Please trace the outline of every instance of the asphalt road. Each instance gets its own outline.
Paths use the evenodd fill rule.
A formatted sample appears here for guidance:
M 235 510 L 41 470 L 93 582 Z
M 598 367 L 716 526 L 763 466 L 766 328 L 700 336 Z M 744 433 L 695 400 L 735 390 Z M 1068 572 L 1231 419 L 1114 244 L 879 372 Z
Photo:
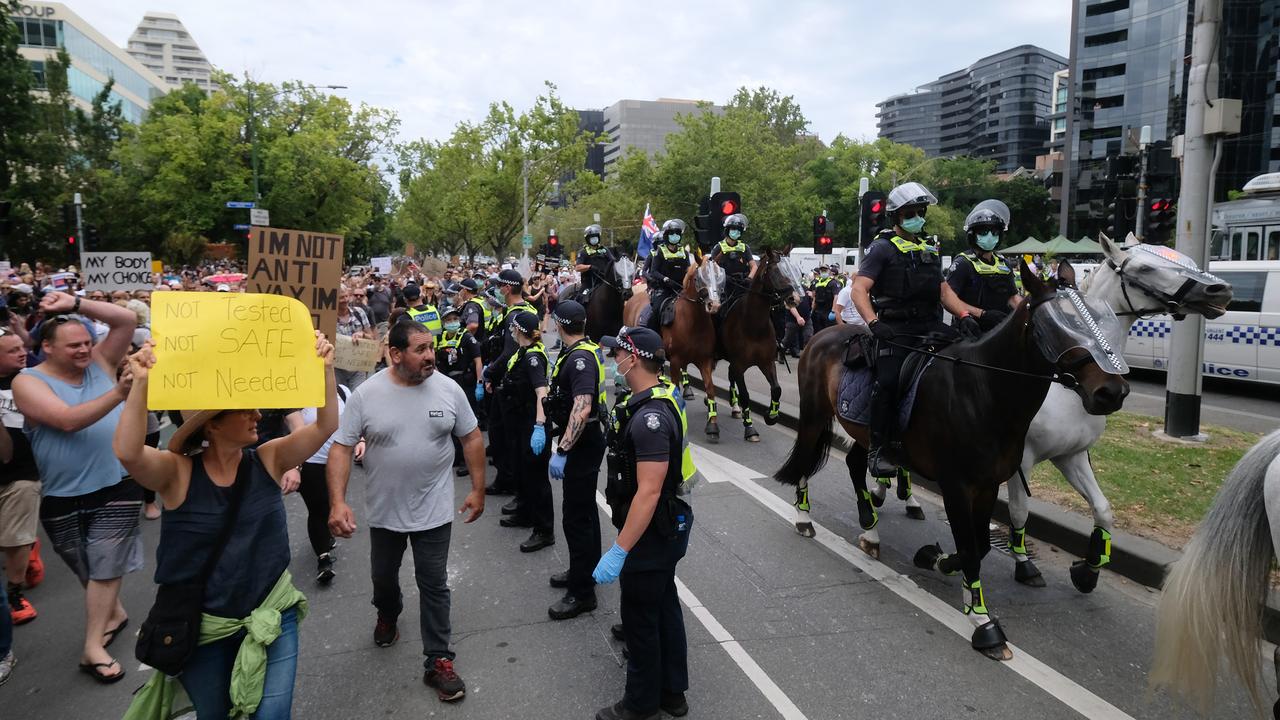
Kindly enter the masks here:
M 812 482 L 813 517 L 821 527 L 817 539 L 801 538 L 791 526 L 791 492 L 764 478 L 790 447 L 790 432 L 761 425 L 762 443 L 743 443 L 739 425 L 724 415 L 722 443 L 705 446 L 700 431 L 706 416 L 696 402 L 690 416 L 697 462 L 707 478 L 692 494 L 696 517 L 689 555 L 678 567 L 690 644 L 691 718 L 895 718 L 915 720 L 962 718 L 1193 718 L 1195 714 L 1163 694 L 1148 697 L 1145 678 L 1152 651 L 1154 593 L 1109 573 L 1090 596 L 1073 590 L 1066 575 L 1072 557 L 1040 543 L 1033 548 L 1050 586 L 1032 590 L 1012 582 L 1012 561 L 998 550 L 986 558 L 984 580 L 988 603 L 1015 645 L 1015 661 L 998 664 L 970 650 L 957 580 L 914 569 L 910 561 L 918 546 L 936 541 L 951 545 L 936 498 L 920 493 L 928 519 L 909 521 L 894 498 L 882 510 L 883 558 L 874 562 L 851 545 L 858 533 L 851 486 L 837 457 Z M 526 531 L 499 528 L 498 502 L 474 525 L 454 524 L 450 569 L 457 668 L 469 686 L 467 700 L 445 707 L 422 685 L 417 612 L 402 615 L 400 643 L 384 650 L 373 646 L 366 527 L 339 545 L 338 579 L 327 589 L 314 587 L 301 499 L 289 497 L 294 575 L 311 600 L 311 615 L 303 624 L 294 717 L 321 720 L 348 718 L 586 718 L 621 695 L 625 673 L 619 645 L 609 637 L 608 626 L 617 621 L 617 585 L 600 588 L 601 609 L 568 622 L 548 621 L 545 608 L 558 597 L 545 580 L 567 563 L 564 542 L 530 556 L 516 550 Z M 46 583 L 29 594 L 41 617 L 16 630 L 17 671 L 0 692 L 2 718 L 118 718 L 145 677 L 132 657 L 131 631 L 113 647 L 131 674 L 116 686 L 100 687 L 76 670 L 82 619 L 81 591 L 63 564 L 51 556 Z M 149 606 L 157 523 L 145 523 L 148 568 L 126 579 L 124 601 L 137 626 Z M 1239 690 L 1223 694 L 1211 717 L 1250 717 Z M 408 608 L 416 601 L 409 561 L 401 574 Z M 363 481 L 358 469 L 351 485 L 360 521 Z M 605 545 L 614 537 L 606 520 Z

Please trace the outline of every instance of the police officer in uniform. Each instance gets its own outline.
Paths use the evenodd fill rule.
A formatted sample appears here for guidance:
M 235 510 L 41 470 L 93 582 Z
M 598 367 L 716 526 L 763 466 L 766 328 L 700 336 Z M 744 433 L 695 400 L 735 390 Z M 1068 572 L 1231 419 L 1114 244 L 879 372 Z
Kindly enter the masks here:
M 712 250 L 710 258 L 721 265 L 727 274 L 726 295 L 731 299 L 740 296 L 748 287 L 757 270 L 757 263 L 750 248 L 741 238 L 747 227 L 747 218 L 742 213 L 734 213 L 723 220 L 723 239 Z
M 686 225 L 681 219 L 669 219 L 663 225 L 661 231 L 661 241 L 651 252 L 644 277 L 647 283 L 650 302 L 649 310 L 650 314 L 641 324 L 649 327 L 660 333 L 662 325 L 661 310 L 666 301 L 676 298 L 682 290 L 684 278 L 690 266 L 691 261 L 682 243 L 682 239 L 686 231 Z
M 595 499 L 598 474 L 606 448 L 601 416 L 606 409 L 604 357 L 601 348 L 585 336 L 586 311 L 579 302 L 567 300 L 558 304 L 553 314 L 564 346 L 555 363 L 546 407 L 553 434 L 561 436 L 549 464 L 550 477 L 563 481 L 562 525 L 569 552 L 569 569 L 550 578 L 551 587 L 564 589 L 566 594 L 547 611 L 553 620 L 568 619 L 597 608 L 594 584 L 591 574 L 600 556 L 600 525 Z
M 511 315 L 508 328 L 516 348 L 506 359 L 505 372 L 498 390 L 504 428 L 502 439 L 507 444 L 504 462 L 516 479 L 516 509 L 499 522 L 504 527 L 532 527 L 531 536 L 519 546 L 522 552 L 533 552 L 555 544 L 553 528 L 554 516 L 552 495 L 548 474 L 550 450 L 547 437 L 543 399 L 548 394 L 548 360 L 539 330 L 539 320 L 536 313 L 517 308 Z
M 411 318 L 427 327 L 435 338 L 439 338 L 442 332 L 442 322 L 440 314 L 436 307 L 423 301 L 421 289 L 415 284 L 407 284 L 403 292 L 406 303 L 407 313 Z
M 614 253 L 602 244 L 602 227 L 596 223 L 584 228 L 584 246 L 577 254 L 576 267 L 580 274 L 580 302 L 585 306 L 589 301 L 589 292 L 605 278 L 614 259 Z
M 479 344 L 472 334 L 462 328 L 457 307 L 452 307 L 443 313 L 443 332 L 436 342 L 436 361 L 438 369 L 461 386 L 467 396 L 472 410 L 478 414 L 478 398 L 484 396 L 476 394 L 476 386 L 482 386 L 482 367 Z M 454 468 L 460 477 L 468 474 L 459 441 L 455 438 Z
M 956 256 L 946 281 L 986 333 L 1006 318 L 1018 295 L 1015 271 L 1001 258 L 994 253 L 1009 225 L 1011 215 L 1008 206 L 998 200 L 985 200 L 977 205 L 967 217 L 964 227 L 970 249 Z
M 479 343 L 483 343 L 485 339 L 490 313 L 486 303 L 479 297 L 481 286 L 477 281 L 471 278 L 465 278 L 457 285 L 456 303 L 460 310 L 460 321 L 463 328 L 472 334 Z
M 938 203 L 936 199 L 921 183 L 907 182 L 890 190 L 886 207 L 894 227 L 881 232 L 868 248 L 851 289 L 854 306 L 866 322 L 875 340 L 872 361 L 876 381 L 871 400 L 869 470 L 877 478 L 893 477 L 898 469 L 883 454 L 896 429 L 899 371 L 911 348 L 923 345 L 920 337 L 933 332 L 948 333 L 949 329 L 941 322 L 943 305 L 957 320 L 957 327 L 965 336 L 976 337 L 982 330 L 949 285 L 944 281 L 936 248 L 928 242 L 923 233 L 928 206 Z
M 834 301 L 843 287 L 839 279 L 833 277 L 830 268 L 826 265 L 818 267 L 818 276 L 812 285 L 813 299 L 812 324 L 814 333 L 820 332 L 825 327 L 836 324 L 832 315 Z
M 661 338 L 649 328 L 623 328 L 617 336 L 603 338 L 603 345 L 611 349 L 632 393 L 614 407 L 614 425 L 610 434 L 610 465 L 606 493 L 615 526 L 620 530 L 616 541 L 600 560 L 592 576 L 602 584 L 621 578 L 621 611 L 623 630 L 629 655 L 625 693 L 622 700 L 597 712 L 597 720 L 658 719 L 660 710 L 679 717 L 689 712 L 684 693 L 688 688 L 687 647 L 683 618 L 675 584 L 676 565 L 686 552 L 694 517 L 691 507 L 677 495 L 693 469 L 686 443 L 688 426 L 671 388 L 659 381 L 663 355 Z
M 519 347 L 510 328 L 513 314 L 519 311 L 534 312 L 534 308 L 523 300 L 523 278 L 515 269 L 505 269 L 494 279 L 494 302 L 501 301 L 502 310 L 493 314 L 493 321 L 482 351 L 487 362 L 485 373 L 485 392 L 490 399 L 487 415 L 489 420 L 489 441 L 496 473 L 493 483 L 485 489 L 488 495 L 510 495 L 517 491 L 516 467 L 509 464 L 510 453 L 506 451 L 506 424 L 509 419 L 504 417 L 499 399 L 492 392 L 502 381 L 507 371 L 507 363 Z M 503 514 L 512 514 L 518 509 L 518 499 L 502 507 Z

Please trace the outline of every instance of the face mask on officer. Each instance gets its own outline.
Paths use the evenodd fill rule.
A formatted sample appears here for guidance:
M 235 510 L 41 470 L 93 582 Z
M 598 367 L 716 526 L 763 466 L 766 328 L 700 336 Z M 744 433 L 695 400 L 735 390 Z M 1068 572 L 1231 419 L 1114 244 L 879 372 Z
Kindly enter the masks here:
M 668 235 L 666 239 L 669 244 L 674 245 L 678 245 L 681 240 L 681 235 L 674 233 Z
M 992 251 L 998 244 L 1000 239 L 998 234 L 993 232 L 987 232 L 976 235 L 976 244 L 982 251 Z
M 820 277 L 825 278 L 829 277 L 830 273 L 828 269 L 822 269 L 819 273 Z
M 621 357 L 616 359 L 617 375 L 620 379 L 623 386 L 629 389 L 630 385 L 626 375 L 633 370 L 638 362 L 633 354 L 627 353 Z M 632 359 L 632 364 L 625 370 L 623 370 L 622 363 L 628 359 Z
M 600 240 L 599 236 L 592 236 L 588 238 L 588 243 L 594 246 L 599 244 Z
M 923 213 L 915 216 L 903 219 L 900 223 L 901 228 L 914 235 L 920 233 L 926 222 Z
M 452 322 L 446 322 L 443 324 L 444 330 L 452 332 L 459 330 L 461 326 L 459 322 L 454 321 Z
M 728 238 L 733 241 L 737 241 L 741 236 L 742 233 L 741 230 L 735 229 L 730 229 L 728 232 Z

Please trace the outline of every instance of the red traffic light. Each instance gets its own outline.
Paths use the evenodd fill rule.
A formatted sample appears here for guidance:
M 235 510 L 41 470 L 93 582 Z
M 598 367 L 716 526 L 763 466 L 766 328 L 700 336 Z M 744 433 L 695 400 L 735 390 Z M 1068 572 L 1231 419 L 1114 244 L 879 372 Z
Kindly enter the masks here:
M 881 213 L 884 209 L 884 202 L 878 199 L 877 200 L 873 200 L 870 206 L 870 212 L 875 213 Z
M 824 246 L 830 246 L 832 243 L 832 238 L 828 236 L 824 236 L 820 238 L 820 244 Z
M 68 244 L 73 245 L 76 243 L 76 238 L 73 236 L 69 236 L 68 239 Z
M 554 246 L 558 246 L 558 236 L 552 235 L 548 239 L 549 245 Z
M 738 212 L 738 203 L 732 200 L 724 200 L 721 205 L 721 214 L 725 216 L 734 214 Z

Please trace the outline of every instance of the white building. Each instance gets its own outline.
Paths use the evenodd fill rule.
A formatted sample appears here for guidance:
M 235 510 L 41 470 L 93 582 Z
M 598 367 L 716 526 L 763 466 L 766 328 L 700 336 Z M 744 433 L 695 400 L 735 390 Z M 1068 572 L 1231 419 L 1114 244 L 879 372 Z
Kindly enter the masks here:
M 172 87 L 179 87 L 186 82 L 192 82 L 207 92 L 217 88 L 211 79 L 213 68 L 193 38 L 176 15 L 148 10 L 130 38 L 127 49 L 128 53 Z
M 663 98 L 655 101 L 633 100 L 621 100 L 604 109 L 604 132 L 610 137 L 605 145 L 603 162 L 606 175 L 610 165 L 617 161 L 632 147 L 641 149 L 651 156 L 664 150 L 667 136 L 682 130 L 676 119 L 677 114 L 697 114 L 701 112 L 698 101 Z M 709 111 L 719 113 L 724 109 L 712 105 Z

